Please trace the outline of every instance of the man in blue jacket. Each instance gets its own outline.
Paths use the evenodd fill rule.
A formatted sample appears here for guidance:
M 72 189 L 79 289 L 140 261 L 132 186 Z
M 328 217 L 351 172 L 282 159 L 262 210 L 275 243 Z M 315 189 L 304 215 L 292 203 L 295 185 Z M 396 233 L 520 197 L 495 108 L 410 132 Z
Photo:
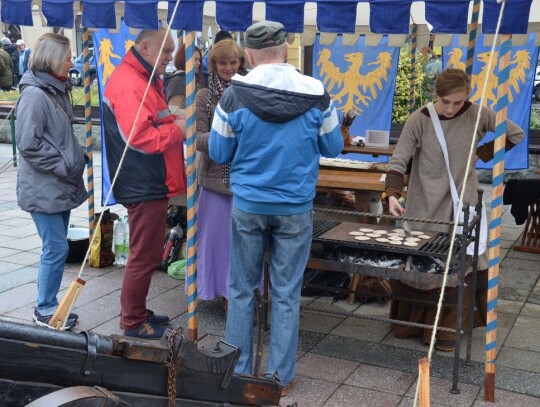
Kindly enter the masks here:
M 268 363 L 266 376 L 278 379 L 283 386 L 282 396 L 286 395 L 295 376 L 299 323 L 300 292 L 305 267 L 309 256 L 312 236 L 312 206 L 318 174 L 320 155 L 335 157 L 342 151 L 343 143 L 336 111 L 330 98 L 320 81 L 302 74 L 294 67 L 286 63 L 288 47 L 282 23 L 263 21 L 249 27 L 246 33 L 246 55 L 254 69 L 245 76 L 234 75 L 231 85 L 225 92 L 216 109 L 209 142 L 209 156 L 219 164 L 231 163 L 230 182 L 233 200 L 231 243 L 229 300 L 226 331 L 226 340 L 242 350 L 235 372 L 252 374 L 252 331 L 254 316 L 254 302 L 253 289 L 259 286 L 265 247 L 270 246 L 270 282 L 272 290 L 271 324 Z

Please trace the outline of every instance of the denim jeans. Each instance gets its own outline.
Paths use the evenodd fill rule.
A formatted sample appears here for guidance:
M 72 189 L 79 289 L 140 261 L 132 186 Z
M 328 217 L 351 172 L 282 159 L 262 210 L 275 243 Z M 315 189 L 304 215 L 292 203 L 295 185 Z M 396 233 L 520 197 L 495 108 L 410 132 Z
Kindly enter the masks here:
M 233 207 L 232 216 L 229 298 L 225 340 L 240 349 L 241 353 L 235 373 L 252 374 L 253 356 L 252 346 L 253 342 L 254 301 L 253 290 L 259 286 L 265 248 L 270 245 L 269 275 L 272 297 L 269 350 L 267 372 L 276 375 L 283 384 L 288 384 L 294 379 L 296 367 L 296 357 L 298 341 L 300 296 L 304 271 L 310 251 L 312 234 L 312 215 L 311 211 L 300 214 L 284 216 L 251 214 Z
M 71 211 L 68 210 L 63 212 L 51 214 L 32 212 L 31 216 L 36 226 L 39 235 L 42 241 L 42 250 L 39 267 L 38 276 L 38 294 L 36 302 L 36 309 L 42 315 L 52 315 L 55 311 L 58 305 L 57 294 L 59 290 L 69 249 L 67 239 L 67 233 Z

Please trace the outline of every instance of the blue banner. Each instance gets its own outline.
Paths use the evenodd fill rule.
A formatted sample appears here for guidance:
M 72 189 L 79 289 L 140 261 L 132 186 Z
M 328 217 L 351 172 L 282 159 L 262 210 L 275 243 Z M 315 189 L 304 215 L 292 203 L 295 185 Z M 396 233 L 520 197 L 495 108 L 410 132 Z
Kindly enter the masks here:
M 533 86 L 536 64 L 538 57 L 538 49 L 535 45 L 535 33 L 530 33 L 527 44 L 522 46 L 512 45 L 509 79 L 509 100 L 507 112 L 508 119 L 512 120 L 525 131 L 525 139 L 508 152 L 505 157 L 505 169 L 510 170 L 526 169 L 529 165 L 528 148 L 529 150 L 528 135 L 530 119 L 532 90 Z M 498 55 L 500 46 L 496 46 L 491 70 L 488 75 L 488 64 L 492 46 L 484 46 L 484 35 L 479 32 L 475 49 L 471 84 L 472 88 L 469 100 L 474 103 L 480 103 L 486 76 L 488 76 L 488 82 L 483 105 L 496 111 L 498 79 Z M 454 35 L 452 46 L 443 48 L 443 66 L 450 68 L 460 68 L 465 70 L 467 47 L 459 47 L 459 37 Z M 493 169 L 493 161 L 485 163 L 478 159 L 476 169 Z M 489 132 L 483 140 L 482 144 L 495 138 L 494 132 Z
M 105 90 L 109 79 L 114 70 L 122 60 L 125 54 L 133 45 L 136 38 L 136 35 L 130 33 L 130 29 L 126 26 L 122 20 L 119 33 L 112 33 L 106 29 L 100 29 L 94 32 L 93 36 L 94 46 L 94 52 L 97 63 L 97 74 L 100 103 L 100 114 L 103 119 L 102 103 Z M 108 202 L 104 202 L 110 190 L 111 180 L 107 164 L 105 138 L 103 120 L 101 120 L 101 142 L 102 154 L 101 158 L 102 170 L 102 199 L 101 206 L 114 205 L 116 202 L 112 194 Z
M 318 34 L 313 45 L 313 77 L 321 80 L 334 101 L 340 117 L 351 110 L 357 116 L 350 129 L 350 135 L 365 136 L 367 130 L 377 130 L 390 131 L 394 94 L 399 56 L 399 47 L 389 47 L 387 37 L 383 36 L 379 46 L 365 46 L 365 36 L 360 36 L 355 45 L 342 45 L 342 38 L 339 34 L 332 45 L 321 45 Z M 348 159 L 366 161 L 386 162 L 388 157 L 375 157 L 364 154 L 347 154 L 339 157 Z

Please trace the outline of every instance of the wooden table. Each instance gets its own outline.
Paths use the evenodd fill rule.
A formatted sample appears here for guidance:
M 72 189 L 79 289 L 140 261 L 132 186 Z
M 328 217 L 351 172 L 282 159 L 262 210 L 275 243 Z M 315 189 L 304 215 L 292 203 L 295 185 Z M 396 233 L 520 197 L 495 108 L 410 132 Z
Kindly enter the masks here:
M 378 158 L 379 155 L 388 156 L 392 156 L 395 149 L 395 145 L 391 145 L 387 148 L 360 147 L 354 145 L 350 145 L 344 147 L 342 151 L 343 154 L 351 153 L 360 154 L 368 154 Z

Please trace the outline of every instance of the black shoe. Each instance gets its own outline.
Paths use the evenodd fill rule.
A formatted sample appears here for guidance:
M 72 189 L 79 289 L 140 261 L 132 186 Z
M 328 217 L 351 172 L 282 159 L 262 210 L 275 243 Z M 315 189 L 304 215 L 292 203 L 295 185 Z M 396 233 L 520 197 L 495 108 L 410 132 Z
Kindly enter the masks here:
M 148 322 L 144 322 L 144 323 L 132 329 L 125 330 L 124 333 L 125 336 L 133 337 L 143 339 L 147 339 L 158 340 L 162 338 L 166 330 L 166 328 Z
M 148 309 L 147 310 L 147 319 L 149 323 L 156 325 L 163 325 L 167 324 L 170 320 L 169 316 L 155 314 L 152 310 Z
M 53 315 L 42 315 L 34 308 L 33 321 L 37 324 L 35 325 L 46 327 L 52 329 L 56 329 L 48 323 L 50 322 Z M 64 330 L 66 331 L 71 329 L 77 324 L 78 315 L 74 313 L 70 313 L 67 320 L 66 319 L 65 325 L 59 330 Z

